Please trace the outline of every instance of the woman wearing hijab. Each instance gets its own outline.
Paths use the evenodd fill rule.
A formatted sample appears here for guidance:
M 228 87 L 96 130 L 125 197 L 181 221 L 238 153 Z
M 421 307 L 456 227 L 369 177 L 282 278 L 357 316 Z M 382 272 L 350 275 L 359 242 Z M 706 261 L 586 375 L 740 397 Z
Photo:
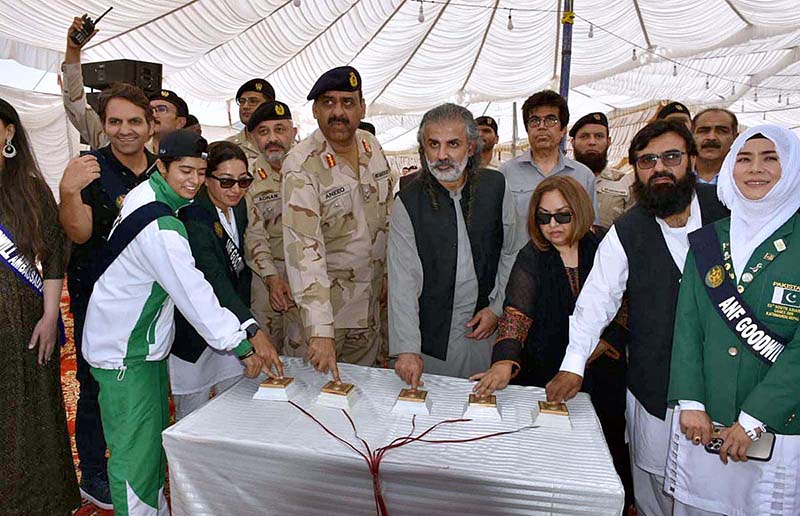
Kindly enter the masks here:
M 718 185 L 718 197 L 731 211 L 731 216 L 690 235 L 691 247 L 684 270 L 677 310 L 668 399 L 679 402 L 673 422 L 674 431 L 666 488 L 675 495 L 675 515 L 800 515 L 800 420 L 795 416 L 800 408 L 800 250 L 800 139 L 789 130 L 766 125 L 749 129 L 736 139 L 721 168 Z M 774 446 L 770 457 L 769 450 L 774 435 Z

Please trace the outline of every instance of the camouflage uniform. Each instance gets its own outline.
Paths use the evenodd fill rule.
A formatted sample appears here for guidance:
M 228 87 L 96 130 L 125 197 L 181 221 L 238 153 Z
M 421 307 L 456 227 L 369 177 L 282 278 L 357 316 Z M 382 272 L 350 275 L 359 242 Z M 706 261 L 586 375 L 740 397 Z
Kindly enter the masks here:
M 269 301 L 269 292 L 265 282 L 268 276 L 277 275 L 287 281 L 284 257 L 282 222 L 281 182 L 282 176 L 280 171 L 274 171 L 263 157 L 259 156 L 250 169 L 255 181 L 249 188 L 245 196 L 248 210 L 248 225 L 245 235 L 245 261 L 256 274 L 252 278 L 251 299 L 251 310 L 259 324 L 267 333 L 276 345 L 279 352 L 288 356 L 303 356 L 305 349 L 298 308 L 294 307 L 283 313 L 273 310 Z
M 244 128 L 240 132 L 226 139 L 226 141 L 229 141 L 239 146 L 245 154 L 248 161 L 248 165 L 252 168 L 260 155 L 260 153 L 256 145 L 248 135 Z
M 635 176 L 634 172 L 626 174 L 610 167 L 606 167 L 597 178 L 596 183 L 596 188 L 599 207 L 599 217 L 600 227 L 609 228 L 617 218 L 630 208 L 633 204 L 631 191 Z
M 388 163 L 376 138 L 366 131 L 358 130 L 355 137 L 358 148 L 359 171 L 353 171 L 344 159 L 336 155 L 319 129 L 295 147 L 283 163 L 283 231 L 287 273 L 294 298 L 299 307 L 305 335 L 309 337 L 330 337 L 336 340 L 337 360 L 371 366 L 384 360 L 380 355 L 380 294 L 386 270 L 386 249 L 393 182 Z

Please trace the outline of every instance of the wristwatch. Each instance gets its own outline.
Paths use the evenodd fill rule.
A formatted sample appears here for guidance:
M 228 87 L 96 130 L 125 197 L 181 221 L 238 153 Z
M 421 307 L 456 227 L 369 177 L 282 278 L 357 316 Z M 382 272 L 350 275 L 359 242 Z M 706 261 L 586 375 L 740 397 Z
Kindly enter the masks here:
M 763 425 L 752 428 L 752 429 L 746 430 L 747 435 L 752 441 L 756 441 L 760 439 L 762 434 L 767 430 Z M 759 434 L 758 430 L 762 430 Z
M 260 329 L 259 325 L 255 322 L 251 324 L 246 328 L 245 327 L 246 337 L 249 339 L 253 338 Z

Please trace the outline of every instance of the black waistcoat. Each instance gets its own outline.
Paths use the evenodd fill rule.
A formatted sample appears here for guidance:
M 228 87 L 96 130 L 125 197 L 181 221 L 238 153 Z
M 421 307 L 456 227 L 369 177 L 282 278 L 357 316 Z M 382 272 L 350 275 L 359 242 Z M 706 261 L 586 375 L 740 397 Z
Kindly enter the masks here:
M 410 217 L 414 230 L 417 249 L 423 268 L 423 286 L 419 301 L 419 312 L 422 352 L 442 360 L 446 360 L 452 315 L 457 263 L 457 223 L 454 203 L 448 191 L 434 180 L 434 190 L 439 206 L 438 210 L 434 209 L 429 196 L 424 187 L 425 181 L 417 177 L 404 186 L 398 194 Z M 504 237 L 502 214 L 505 180 L 500 172 L 481 168 L 476 177 L 475 194 L 471 217 L 467 218 L 472 186 L 467 181 L 463 188 L 460 203 L 467 227 L 479 289 L 475 313 L 489 305 L 488 297 L 494 287 Z
M 631 344 L 629 348 L 628 387 L 637 399 L 649 413 L 662 419 L 666 416 L 670 363 L 676 307 L 681 273 L 672 258 L 660 228 L 654 217 L 637 205 L 630 210 L 615 222 L 616 231 L 627 256 L 629 271 L 626 289 L 630 299 L 629 312 L 629 328 L 631 336 Z M 699 184 L 696 188 L 703 226 L 729 216 L 729 211 L 718 201 L 715 186 Z

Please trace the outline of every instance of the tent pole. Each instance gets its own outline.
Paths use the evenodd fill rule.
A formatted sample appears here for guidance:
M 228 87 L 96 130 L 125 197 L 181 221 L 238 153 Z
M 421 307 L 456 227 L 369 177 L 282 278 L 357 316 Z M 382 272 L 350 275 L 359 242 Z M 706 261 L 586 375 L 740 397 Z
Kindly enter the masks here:
M 561 19 L 562 27 L 562 53 L 561 62 L 560 85 L 559 94 L 566 100 L 568 100 L 570 77 L 572 46 L 572 37 L 574 20 L 575 16 L 574 11 L 574 0 L 564 0 L 563 14 Z M 564 150 L 565 138 L 561 143 L 561 149 Z
M 512 137 L 511 150 L 512 158 L 516 157 L 517 145 L 518 132 L 517 121 L 517 104 L 515 100 L 512 104 Z

